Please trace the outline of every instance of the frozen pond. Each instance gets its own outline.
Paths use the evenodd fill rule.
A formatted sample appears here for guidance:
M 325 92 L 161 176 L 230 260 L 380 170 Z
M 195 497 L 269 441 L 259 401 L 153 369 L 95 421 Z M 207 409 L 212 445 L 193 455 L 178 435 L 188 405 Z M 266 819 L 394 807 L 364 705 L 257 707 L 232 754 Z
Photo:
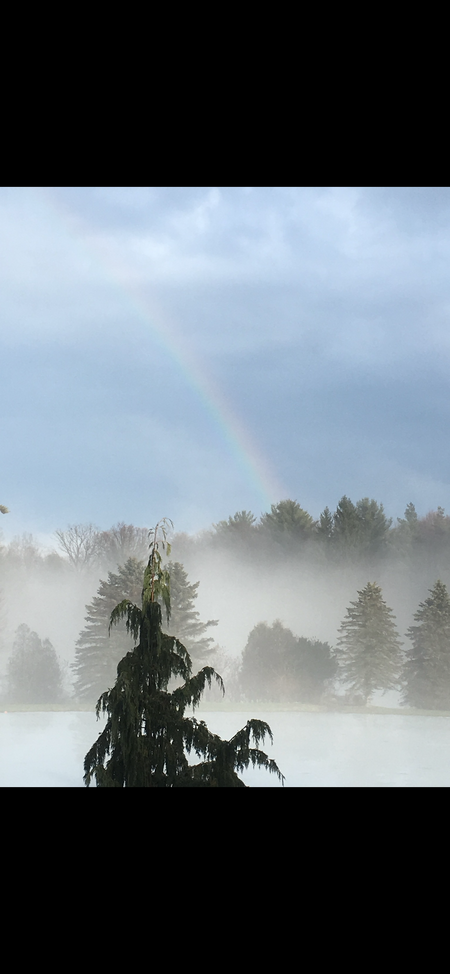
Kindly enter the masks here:
M 361 714 L 287 712 L 265 712 L 251 707 L 248 712 L 196 712 L 197 719 L 204 719 L 211 730 L 227 740 L 252 716 L 270 724 L 275 739 L 272 747 L 268 739 L 262 749 L 277 762 L 286 779 L 285 787 L 413 787 L 446 787 L 450 785 L 450 717 L 437 717 Z M 104 720 L 96 721 L 95 714 L 78 712 L 62 713 L 0 713 L 0 787 L 83 787 L 83 757 L 104 726 Z M 252 769 L 242 775 L 247 785 L 282 788 L 275 775 Z

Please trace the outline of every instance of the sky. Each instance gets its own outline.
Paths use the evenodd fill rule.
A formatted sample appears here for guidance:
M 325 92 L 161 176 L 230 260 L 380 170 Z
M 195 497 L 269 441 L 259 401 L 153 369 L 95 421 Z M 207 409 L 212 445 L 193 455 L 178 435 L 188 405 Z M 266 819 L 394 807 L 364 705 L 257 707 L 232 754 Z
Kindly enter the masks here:
M 1 437 L 0 502 L 10 509 L 0 522 L 5 541 L 26 532 L 46 540 L 69 524 L 92 523 L 105 530 L 119 521 L 149 528 L 164 516 L 172 519 L 176 531 L 194 533 L 243 509 L 259 515 L 284 498 L 296 500 L 317 519 L 326 505 L 333 511 L 342 495 L 375 498 L 395 521 L 413 501 L 420 516 L 440 506 L 450 513 L 449 389 L 450 345 L 450 188 L 428 187 L 73 187 L 27 188 L 0 188 L 0 429 Z

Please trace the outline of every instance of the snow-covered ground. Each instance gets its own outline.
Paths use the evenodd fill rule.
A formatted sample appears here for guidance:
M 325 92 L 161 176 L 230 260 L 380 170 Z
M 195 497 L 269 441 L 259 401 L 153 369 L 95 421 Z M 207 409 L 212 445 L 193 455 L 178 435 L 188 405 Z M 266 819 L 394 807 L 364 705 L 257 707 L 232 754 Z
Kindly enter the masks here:
M 196 716 L 206 722 L 210 730 L 228 739 L 252 717 L 267 721 L 273 732 L 274 744 L 267 740 L 263 750 L 276 761 L 285 777 L 287 787 L 386 786 L 450 786 L 450 718 L 390 715 L 286 712 L 266 712 L 252 709 L 247 713 L 197 712 Z M 83 757 L 104 726 L 104 720 L 97 721 L 93 713 L 13 713 L 0 713 L 0 787 L 83 787 Z M 261 770 L 250 769 L 242 775 L 247 785 L 259 787 L 282 787 L 275 776 Z

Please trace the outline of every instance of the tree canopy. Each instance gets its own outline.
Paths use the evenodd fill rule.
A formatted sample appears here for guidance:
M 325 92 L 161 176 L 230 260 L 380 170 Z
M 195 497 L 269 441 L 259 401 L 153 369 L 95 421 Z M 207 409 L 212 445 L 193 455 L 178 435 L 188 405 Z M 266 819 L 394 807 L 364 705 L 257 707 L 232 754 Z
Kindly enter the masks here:
M 271 535 L 274 539 L 282 541 L 293 540 L 303 540 L 312 534 L 314 527 L 314 521 L 311 515 L 301 507 L 297 501 L 287 499 L 271 505 L 271 511 L 262 515 L 261 520 L 261 528 L 263 532 Z
M 264 622 L 257 624 L 250 633 L 243 653 L 239 681 L 242 690 L 248 700 L 255 701 L 302 701 L 317 702 L 336 673 L 337 665 L 329 645 L 316 640 L 311 640 L 304 637 L 298 638 L 278 619 L 270 626 Z

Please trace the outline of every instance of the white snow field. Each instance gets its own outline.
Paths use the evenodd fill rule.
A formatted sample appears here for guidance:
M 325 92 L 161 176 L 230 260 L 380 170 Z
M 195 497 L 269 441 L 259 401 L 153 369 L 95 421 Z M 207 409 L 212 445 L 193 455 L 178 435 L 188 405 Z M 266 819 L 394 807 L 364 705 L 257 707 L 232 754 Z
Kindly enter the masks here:
M 286 780 L 285 787 L 444 787 L 450 786 L 450 717 L 294 712 L 266 712 L 253 708 L 246 712 L 195 712 L 198 719 L 205 720 L 210 730 L 228 739 L 252 717 L 264 720 L 270 725 L 275 739 L 272 746 L 268 738 L 262 749 L 276 761 Z M 83 762 L 85 754 L 104 726 L 104 718 L 97 721 L 94 713 L 76 712 L 0 713 L 0 787 L 83 787 Z M 241 775 L 246 784 L 255 787 L 282 787 L 277 777 L 262 770 L 251 768 Z

